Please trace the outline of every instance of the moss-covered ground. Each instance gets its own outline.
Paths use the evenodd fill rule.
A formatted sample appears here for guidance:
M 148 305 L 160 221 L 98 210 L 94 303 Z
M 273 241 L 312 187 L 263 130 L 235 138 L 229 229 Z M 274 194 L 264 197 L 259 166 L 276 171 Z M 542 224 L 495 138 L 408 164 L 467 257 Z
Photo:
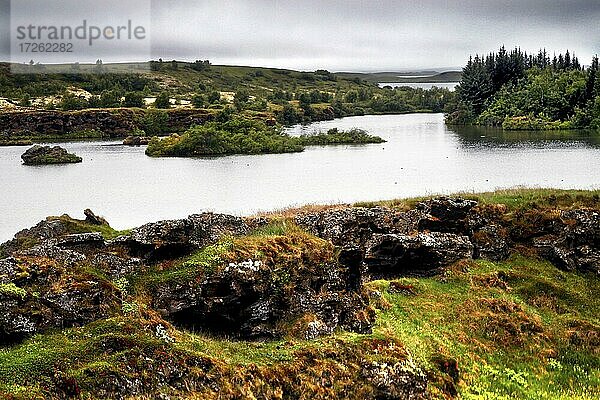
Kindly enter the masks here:
M 374 389 L 361 375 L 361 366 L 367 361 L 414 361 L 429 377 L 428 394 L 435 399 L 600 399 L 600 276 L 561 271 L 551 264 L 534 256 L 516 253 L 503 263 L 479 260 L 458 262 L 438 277 L 374 281 L 366 284 L 377 318 L 372 334 L 357 334 L 340 331 L 331 336 L 309 341 L 286 337 L 273 341 L 245 342 L 180 330 L 163 320 L 145 304 L 143 294 L 136 294 L 138 284 L 147 287 L 153 281 L 185 279 L 233 260 L 260 257 L 271 260 L 274 265 L 294 266 L 294 257 L 305 259 L 308 250 L 319 250 L 326 259 L 333 249 L 281 219 L 245 237 L 224 240 L 189 257 L 146 273 L 141 281 L 132 276 L 128 281 L 112 282 L 126 296 L 121 314 L 83 326 L 35 336 L 18 345 L 0 348 L 0 398 L 15 399 L 53 398 L 52 388 L 60 387 L 63 392 L 84 398 L 101 385 L 124 384 L 142 377 L 146 381 L 159 380 L 168 365 L 186 365 L 179 389 L 164 389 L 177 398 L 201 399 L 344 398 L 360 399 L 371 398 Z M 491 193 L 471 196 L 485 203 L 502 203 L 515 210 L 535 205 L 568 207 L 594 205 L 598 197 L 598 192 L 550 191 L 537 190 Z M 387 203 L 402 208 L 412 201 Z M 15 287 L 3 286 L 0 291 L 15 291 Z

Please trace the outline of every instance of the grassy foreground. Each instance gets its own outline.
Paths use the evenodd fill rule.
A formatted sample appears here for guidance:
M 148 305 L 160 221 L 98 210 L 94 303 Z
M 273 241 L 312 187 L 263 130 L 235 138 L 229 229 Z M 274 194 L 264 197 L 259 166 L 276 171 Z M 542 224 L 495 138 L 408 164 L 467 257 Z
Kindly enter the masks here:
M 116 375 L 123 376 L 122 384 L 134 381 L 140 372 L 148 376 L 161 376 L 163 364 L 194 361 L 196 366 L 186 379 L 190 385 L 180 392 L 167 394 L 190 399 L 320 399 L 337 398 L 360 399 L 371 398 L 371 387 L 358 379 L 361 363 L 399 361 L 422 370 L 429 378 L 428 392 L 433 399 L 461 398 L 472 399 L 598 399 L 600 392 L 600 277 L 561 271 L 549 263 L 524 252 L 515 254 L 505 262 L 460 261 L 438 277 L 375 281 L 366 284 L 377 318 L 373 333 L 361 335 L 339 331 L 330 337 L 307 341 L 289 336 L 277 341 L 255 342 L 237 341 L 176 329 L 145 306 L 143 291 L 138 292 L 135 279 L 110 283 L 119 289 L 124 297 L 121 314 L 80 327 L 36 336 L 16 346 L 0 348 L 0 399 L 33 399 L 47 396 L 47 388 L 58 383 L 76 398 L 87 398 L 88 388 L 112 384 Z M 322 242 L 281 221 L 222 246 L 214 246 L 209 255 L 204 250 L 181 262 L 174 275 L 152 274 L 148 276 L 159 280 L 186 277 L 198 265 L 205 269 L 219 259 L 245 259 L 251 254 L 272 254 L 284 260 L 287 267 L 295 265 L 294 259 Z M 503 203 L 515 210 L 532 207 L 598 206 L 598 192 L 538 190 L 491 192 L 472 196 L 481 201 Z M 198 376 L 205 376 L 217 386 L 199 384 Z M 416 200 L 391 202 L 395 207 L 404 207 Z M 0 293 L 14 288 L 0 286 Z M 76 229 L 85 229 L 85 225 L 77 224 Z M 113 237 L 115 231 L 102 232 Z
M 595 399 L 600 395 L 600 321 L 596 311 L 600 305 L 600 283 L 598 278 L 561 272 L 547 262 L 516 256 L 504 263 L 476 262 L 460 264 L 440 278 L 377 281 L 369 284 L 377 312 L 377 322 L 373 335 L 359 335 L 340 332 L 332 337 L 310 341 L 288 340 L 254 343 L 229 341 L 181 331 L 169 330 L 174 343 L 166 343 L 147 328 L 147 321 L 134 312 L 78 328 L 35 337 L 19 346 L 0 350 L 0 392 L 9 398 L 37 398 L 48 380 L 57 372 L 64 375 L 65 385 L 71 380 L 81 387 L 98 385 L 102 378 L 122 370 L 130 358 L 160 354 L 165 357 L 209 359 L 217 364 L 223 380 L 235 379 L 221 394 L 204 392 L 205 398 L 230 398 L 244 391 L 244 379 L 248 379 L 248 398 L 252 392 L 262 399 L 271 378 L 283 382 L 296 379 L 293 374 L 303 370 L 301 378 L 311 398 L 328 398 L 336 389 L 318 388 L 319 376 L 326 371 L 334 378 L 352 379 L 352 371 L 339 366 L 358 358 L 378 359 L 377 347 L 384 343 L 400 358 L 409 357 L 434 376 L 429 390 L 433 398 L 444 398 L 457 393 L 468 399 Z M 115 350 L 112 343 L 124 343 Z

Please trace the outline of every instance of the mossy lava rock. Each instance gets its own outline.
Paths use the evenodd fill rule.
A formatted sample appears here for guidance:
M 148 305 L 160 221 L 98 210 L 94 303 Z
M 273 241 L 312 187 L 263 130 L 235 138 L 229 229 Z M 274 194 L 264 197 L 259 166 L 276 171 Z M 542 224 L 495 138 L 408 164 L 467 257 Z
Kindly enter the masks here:
M 25 165 L 38 165 L 55 164 L 78 163 L 82 162 L 82 158 L 74 154 L 68 153 L 66 149 L 56 146 L 55 147 L 35 145 L 26 151 L 21 157 Z

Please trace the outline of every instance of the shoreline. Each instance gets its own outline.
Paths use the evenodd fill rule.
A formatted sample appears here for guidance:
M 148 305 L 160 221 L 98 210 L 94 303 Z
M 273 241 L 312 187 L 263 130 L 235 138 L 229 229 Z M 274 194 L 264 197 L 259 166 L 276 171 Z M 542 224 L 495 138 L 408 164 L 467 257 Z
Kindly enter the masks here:
M 40 143 L 56 143 L 67 141 L 102 139 L 124 139 L 131 135 L 138 127 L 135 121 L 140 118 L 140 114 L 145 114 L 155 112 L 166 112 L 171 121 L 167 121 L 168 132 L 152 136 L 167 137 L 173 133 L 183 132 L 192 125 L 197 124 L 201 125 L 206 122 L 212 120 L 216 111 L 209 109 L 191 109 L 187 108 L 159 110 L 153 109 L 121 108 L 117 109 L 90 109 L 71 111 L 48 110 L 14 111 L 0 112 L 0 124 L 4 119 L 9 120 L 11 116 L 25 117 L 22 122 L 19 118 L 12 122 L 3 121 L 5 126 L 11 125 L 16 126 L 12 132 L 10 128 L 0 134 L 0 146 L 28 145 Z M 40 128 L 27 128 L 32 118 L 43 117 L 49 117 L 41 125 L 46 125 L 56 123 L 60 126 L 70 125 L 70 132 L 39 135 L 32 132 Z M 416 110 L 408 112 L 392 112 L 357 115 L 346 115 L 338 118 L 334 117 L 317 119 L 305 124 L 290 125 L 309 125 L 313 123 L 353 117 L 394 115 L 427 114 L 435 113 L 429 110 Z M 100 117 L 104 119 L 104 125 L 111 124 L 118 124 L 117 130 L 109 131 L 91 129 L 91 127 L 96 126 Z M 70 120 L 88 114 L 90 118 L 89 122 L 84 119 L 77 125 L 73 125 Z M 269 115 L 265 119 L 271 119 L 275 116 Z M 13 144 L 22 140 L 24 144 Z M 182 115 L 178 119 L 178 114 Z M 24 124 L 25 120 L 29 121 Z
M 502 204 L 512 209 L 519 206 L 530 204 L 536 207 L 540 205 L 549 206 L 557 206 L 584 200 L 596 202 L 600 205 L 600 189 L 566 189 L 522 187 L 511 187 L 485 192 L 460 191 L 446 194 L 442 193 L 432 193 L 421 196 L 414 196 L 384 200 L 364 201 L 349 202 L 313 203 L 301 205 L 292 205 L 288 207 L 274 208 L 270 210 L 256 210 L 245 213 L 239 213 L 227 214 L 239 218 L 282 218 L 293 217 L 300 214 L 349 209 L 360 207 L 365 208 L 384 207 L 401 211 L 406 211 L 414 207 L 418 203 L 442 197 L 458 197 L 478 202 L 482 204 Z M 119 226 L 118 231 L 126 231 L 134 228 L 130 226 Z M 219 210 L 213 209 L 209 211 L 198 211 L 202 213 L 211 213 L 220 214 Z M 146 221 L 141 224 L 162 222 L 169 219 L 159 219 L 154 221 Z M 23 226 L 17 233 L 28 228 Z M 49 216 L 46 218 L 58 218 L 58 216 Z

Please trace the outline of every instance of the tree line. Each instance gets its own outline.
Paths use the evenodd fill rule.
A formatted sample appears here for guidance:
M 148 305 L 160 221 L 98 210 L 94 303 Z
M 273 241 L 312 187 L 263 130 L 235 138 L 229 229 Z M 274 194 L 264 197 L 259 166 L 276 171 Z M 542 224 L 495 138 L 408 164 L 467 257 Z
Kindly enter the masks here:
M 457 90 L 457 101 L 446 117 L 449 124 L 475 124 L 493 126 L 502 126 L 507 129 L 548 129 L 593 128 L 600 127 L 600 83 L 598 77 L 598 58 L 594 57 L 590 65 L 585 68 L 572 52 L 550 56 L 546 50 L 541 50 L 536 54 L 528 54 L 517 47 L 509 52 L 502 46 L 499 51 L 485 56 L 476 55 L 470 58 L 463 70 L 462 78 Z

